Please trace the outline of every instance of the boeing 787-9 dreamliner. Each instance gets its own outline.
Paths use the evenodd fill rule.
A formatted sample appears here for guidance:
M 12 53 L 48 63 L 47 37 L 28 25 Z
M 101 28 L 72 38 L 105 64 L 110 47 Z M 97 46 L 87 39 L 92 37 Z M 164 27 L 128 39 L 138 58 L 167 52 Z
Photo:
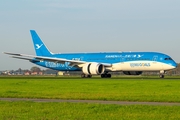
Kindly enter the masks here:
M 148 71 L 159 71 L 160 75 L 159 73 L 160 78 L 164 78 L 164 75 L 166 71 L 173 69 L 177 67 L 177 63 L 169 56 L 165 54 L 156 52 L 108 52 L 86 53 L 59 53 L 57 54 L 50 52 L 46 46 L 34 30 L 30 30 L 36 54 L 36 55 L 19 54 L 15 53 L 3 52 L 6 54 L 10 55 L 14 58 L 22 59 L 24 60 L 28 60 L 33 63 L 44 67 L 60 71 L 82 71 L 81 77 L 92 77 L 92 75 L 101 75 L 101 78 L 111 78 L 111 74 L 108 72 L 115 72 L 122 71 L 124 74 L 129 75 L 139 75 L 143 73 L 141 72 Z

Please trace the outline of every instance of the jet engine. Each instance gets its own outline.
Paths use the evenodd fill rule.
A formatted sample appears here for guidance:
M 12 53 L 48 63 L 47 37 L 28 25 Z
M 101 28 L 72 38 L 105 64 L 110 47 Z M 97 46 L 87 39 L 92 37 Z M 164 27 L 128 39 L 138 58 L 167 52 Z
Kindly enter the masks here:
M 138 75 L 142 74 L 142 71 L 124 71 L 122 72 L 126 75 Z
M 103 74 L 105 69 L 104 65 L 97 63 L 89 63 L 85 64 L 82 68 L 82 72 L 85 74 L 93 74 L 98 75 Z

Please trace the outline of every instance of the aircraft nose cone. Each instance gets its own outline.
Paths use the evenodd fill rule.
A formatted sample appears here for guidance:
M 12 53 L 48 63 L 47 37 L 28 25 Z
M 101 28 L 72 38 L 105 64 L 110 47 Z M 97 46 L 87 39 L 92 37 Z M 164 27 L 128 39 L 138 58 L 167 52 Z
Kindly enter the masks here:
M 168 70 L 173 69 L 177 67 L 177 63 L 173 61 L 169 62 L 167 65 L 163 65 L 163 68 Z
M 175 69 L 176 68 L 178 64 L 175 62 L 173 62 L 172 65 Z

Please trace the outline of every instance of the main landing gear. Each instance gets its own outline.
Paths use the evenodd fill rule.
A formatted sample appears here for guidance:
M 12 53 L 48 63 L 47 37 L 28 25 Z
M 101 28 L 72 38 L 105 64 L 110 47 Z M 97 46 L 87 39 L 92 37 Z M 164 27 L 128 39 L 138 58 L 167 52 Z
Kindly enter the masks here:
M 91 78 L 93 76 L 91 75 L 81 74 L 81 78 Z
M 111 78 L 111 74 L 103 73 L 105 74 L 101 74 L 101 78 Z M 81 78 L 91 78 L 93 76 L 91 75 L 81 74 Z
M 108 74 L 108 72 L 104 72 L 104 74 L 101 74 L 101 78 L 111 78 L 111 74 Z
M 106 74 L 101 74 L 101 78 L 111 78 L 111 74 L 110 74 L 104 73 Z

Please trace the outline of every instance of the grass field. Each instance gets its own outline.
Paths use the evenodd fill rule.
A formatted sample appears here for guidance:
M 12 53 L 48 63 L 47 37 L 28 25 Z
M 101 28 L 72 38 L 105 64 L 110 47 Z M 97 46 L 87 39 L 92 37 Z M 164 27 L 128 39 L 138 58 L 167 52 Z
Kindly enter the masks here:
M 127 106 L 115 105 L 93 104 L 83 103 L 46 103 L 24 102 L 7 102 L 1 101 L 0 104 L 1 107 L 0 112 L 0 119 L 3 120 L 179 120 L 180 118 L 180 107 L 176 106 L 158 106 L 138 105 L 131 105 Z
M 180 102 L 180 77 L 162 79 L 151 77 L 123 77 L 108 79 L 92 78 L 94 79 L 83 79 L 78 77 L 72 78 L 74 77 L 7 77 L 9 78 L 4 77 L 0 77 L 0 97 L 4 97 L 27 98 L 47 98 L 70 99 L 74 99 L 103 100 L 107 100 L 130 101 L 149 101 L 172 102 Z
M 0 97 L 27 98 L 44 98 L 73 99 L 105 100 L 132 101 L 150 101 L 173 102 L 180 102 L 180 77 L 167 77 L 164 79 L 160 79 L 157 77 L 116 77 L 109 79 L 101 79 L 97 77 L 90 79 L 84 79 L 77 77 L 0 77 Z M 127 119 L 131 120 L 135 119 L 142 120 L 150 120 L 155 119 L 159 120 L 174 119 L 180 119 L 180 106 L 163 106 L 141 105 L 113 105 L 82 103 L 43 103 L 22 101 L 16 102 L 0 101 L 0 119 L 6 119 L 10 120 L 23 119 L 37 119 L 41 120 L 45 119 L 54 120 L 68 120 L 80 120 L 91 119 L 105 120 L 103 119 L 112 120 Z

